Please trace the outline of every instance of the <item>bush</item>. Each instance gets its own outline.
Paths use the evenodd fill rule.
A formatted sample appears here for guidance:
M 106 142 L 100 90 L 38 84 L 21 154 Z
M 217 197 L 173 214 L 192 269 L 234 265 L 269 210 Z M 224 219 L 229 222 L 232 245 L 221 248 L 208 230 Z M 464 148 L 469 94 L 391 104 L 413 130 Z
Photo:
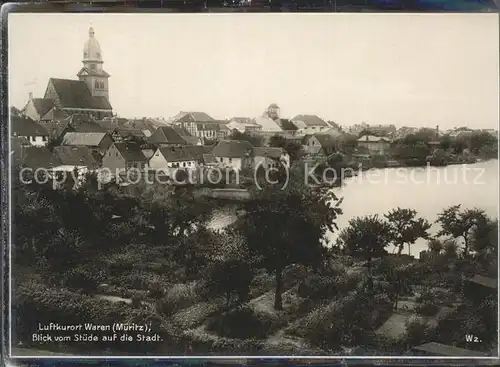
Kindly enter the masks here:
M 97 274 L 87 269 L 80 267 L 69 270 L 63 276 L 63 282 L 67 287 L 72 289 L 81 290 L 86 293 L 95 293 L 101 280 L 98 273 Z
M 196 282 L 185 284 L 175 284 L 169 289 L 164 297 L 157 301 L 157 306 L 158 312 L 163 315 L 168 316 L 172 315 L 180 310 L 188 307 L 199 301 L 200 299 L 198 292 L 198 287 Z
M 406 327 L 405 338 L 406 343 L 410 345 L 418 345 L 426 342 L 431 334 L 431 330 L 429 326 L 426 322 L 419 318 L 412 318 L 408 320 L 405 326 Z
M 311 276 L 310 276 L 298 285 L 298 295 L 305 298 L 310 298 L 314 300 L 328 299 L 338 295 L 344 295 L 356 288 L 361 276 L 355 275 L 345 275 L 336 277 L 330 276 L 324 276 L 316 274 Z
M 269 332 L 272 328 L 272 323 L 256 313 L 249 306 L 243 306 L 213 318 L 207 322 L 207 329 L 215 332 L 222 336 L 226 337 L 243 339 L 254 338 L 262 339 L 268 336 Z
M 415 310 L 418 314 L 425 316 L 433 316 L 437 313 L 439 308 L 434 302 L 429 301 L 425 301 L 419 304 L 418 304 Z

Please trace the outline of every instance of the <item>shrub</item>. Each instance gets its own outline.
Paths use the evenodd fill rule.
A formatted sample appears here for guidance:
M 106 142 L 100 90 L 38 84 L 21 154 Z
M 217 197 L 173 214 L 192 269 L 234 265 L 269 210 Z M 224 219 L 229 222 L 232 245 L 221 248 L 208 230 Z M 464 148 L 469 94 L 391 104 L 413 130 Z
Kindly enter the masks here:
M 272 323 L 256 313 L 249 306 L 243 306 L 218 316 L 210 319 L 207 323 L 207 329 L 215 332 L 222 336 L 226 337 L 243 339 L 254 338 L 265 338 L 269 333 L 272 327 Z
M 78 267 L 70 270 L 63 275 L 63 284 L 72 289 L 81 290 L 87 293 L 94 293 L 97 289 L 101 279 L 100 279 L 99 275 L 91 271 L 93 270 L 86 269 L 82 267 Z
M 432 316 L 436 314 L 439 308 L 438 307 L 434 302 L 429 301 L 425 301 L 419 304 L 418 304 L 415 310 L 418 314 L 425 316 Z
M 198 292 L 198 287 L 196 282 L 185 284 L 175 284 L 169 289 L 164 297 L 157 301 L 157 308 L 161 315 L 169 316 L 177 312 L 182 309 L 190 306 L 200 300 Z
M 406 328 L 405 337 L 405 341 L 410 345 L 418 345 L 424 343 L 428 338 L 430 334 L 430 327 L 425 321 L 417 317 L 415 317 L 408 320 L 405 326 Z

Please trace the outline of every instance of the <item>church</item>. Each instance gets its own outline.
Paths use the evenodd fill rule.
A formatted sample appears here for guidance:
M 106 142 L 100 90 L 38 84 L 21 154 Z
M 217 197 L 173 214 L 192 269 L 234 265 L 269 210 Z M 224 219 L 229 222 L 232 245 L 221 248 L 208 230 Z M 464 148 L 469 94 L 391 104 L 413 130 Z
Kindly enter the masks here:
M 89 37 L 84 46 L 83 53 L 83 66 L 77 74 L 78 80 L 50 78 L 43 98 L 34 98 L 30 92 L 29 101 L 23 110 L 23 114 L 41 123 L 56 121 L 75 114 L 84 114 L 96 119 L 100 119 L 113 116 L 112 107 L 109 101 L 109 79 L 110 75 L 103 69 L 103 62 L 101 49 L 99 43 L 95 37 L 94 29 L 90 26 L 89 33 Z

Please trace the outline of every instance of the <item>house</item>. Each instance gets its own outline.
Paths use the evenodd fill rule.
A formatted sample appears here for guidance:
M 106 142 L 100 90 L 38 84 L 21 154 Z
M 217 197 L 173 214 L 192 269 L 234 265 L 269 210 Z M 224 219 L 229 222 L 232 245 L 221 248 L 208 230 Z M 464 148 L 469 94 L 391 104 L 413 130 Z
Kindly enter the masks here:
M 102 159 L 102 168 L 111 170 L 113 176 L 127 171 L 133 168 L 139 170 L 144 170 L 147 164 L 147 160 L 138 144 L 117 143 L 113 143 L 105 153 Z
M 290 167 L 290 158 L 287 152 L 283 148 L 271 147 L 254 147 L 253 150 L 254 167 L 257 168 L 261 167 L 265 169 L 284 167 Z
M 316 115 L 311 115 L 305 114 L 307 115 L 298 115 L 290 120 L 297 128 L 297 134 L 308 135 L 324 132 L 332 127 L 322 119 Z
M 366 150 L 371 154 L 386 154 L 390 147 L 390 139 L 385 137 L 381 137 L 370 135 L 364 135 L 358 139 L 358 148 Z
M 92 132 L 88 133 L 72 132 L 68 132 L 63 136 L 61 144 L 63 146 L 85 146 L 90 148 L 93 153 L 101 154 L 101 156 L 105 154 L 113 143 L 112 139 L 109 135 L 104 132 Z
M 147 139 L 147 143 L 153 145 L 157 147 L 168 146 L 182 146 L 187 145 L 186 140 L 182 138 L 179 134 L 174 128 L 173 126 L 163 126 L 157 128 L 155 132 Z
M 277 121 L 279 125 L 285 134 L 286 135 L 290 137 L 299 136 L 303 133 L 299 132 L 297 126 L 290 120 L 281 118 L 277 120 Z
M 341 143 L 341 140 L 337 137 L 331 134 L 319 134 L 307 135 L 303 138 L 302 142 L 304 153 L 307 157 L 312 158 L 316 160 L 320 160 L 325 159 L 332 154 L 338 151 Z
M 22 146 L 18 152 L 19 156 L 13 158 L 13 162 L 19 162 L 21 167 L 32 169 L 30 170 L 36 171 L 37 169 L 44 170 L 50 170 L 53 168 L 61 165 L 61 163 L 57 156 L 50 151 L 44 146 Z M 16 153 L 14 151 L 14 156 Z
M 266 137 L 270 137 L 274 135 L 280 135 L 284 132 L 283 131 L 282 127 L 278 124 L 277 120 L 274 120 L 269 117 L 270 116 L 264 115 L 263 116 L 259 116 L 254 119 L 255 124 L 259 125 L 261 127 L 260 128 L 257 132 L 258 134 Z
M 254 120 L 248 117 L 232 117 L 226 125 L 229 131 L 231 131 L 231 132 L 235 130 L 241 133 L 246 133 L 256 132 L 260 130 L 261 126 L 257 124 L 256 124 Z
M 231 134 L 231 130 L 228 128 L 227 123 L 228 125 L 227 121 L 223 121 L 225 122 L 219 122 L 219 126 L 218 137 L 217 135 L 218 140 L 221 140 L 226 138 Z
M 143 145 L 147 143 L 148 137 L 144 134 L 143 130 L 119 127 L 111 133 L 111 136 L 115 142 L 134 142 Z
M 156 150 L 154 154 L 149 160 L 148 165 L 151 170 L 163 172 L 171 177 L 177 169 L 194 170 L 203 165 L 212 166 L 214 163 L 215 159 L 208 151 L 207 147 L 199 146 L 183 146 L 181 147 L 161 147 Z
M 212 152 L 213 155 L 221 165 L 238 171 L 252 166 L 253 162 L 253 147 L 248 141 L 230 140 L 224 140 L 217 143 Z
M 83 168 L 88 171 L 94 171 L 99 168 L 99 164 L 95 158 L 92 152 L 88 147 L 84 146 L 56 146 L 53 150 L 54 155 L 59 159 L 61 165 L 68 166 L 79 169 Z
M 54 108 L 54 103 L 52 99 L 37 98 L 33 98 L 33 95 L 30 91 L 28 101 L 24 108 L 23 108 L 22 112 L 25 116 L 30 118 L 35 121 L 40 121 L 48 112 Z
M 73 127 L 75 132 L 84 133 L 102 133 L 107 131 L 99 125 L 91 116 L 84 114 L 74 114 L 69 117 L 69 124 Z
M 187 130 L 191 136 L 212 140 L 217 139 L 220 129 L 219 122 L 207 114 L 203 112 L 181 112 L 173 118 L 171 122 L 174 125 L 180 126 Z
M 479 303 L 486 298 L 491 297 L 497 297 L 498 281 L 497 279 L 490 278 L 478 275 L 475 275 L 474 277 L 467 279 L 464 283 L 464 295 L 471 300 L 475 302 Z
M 47 131 L 49 135 L 49 140 L 53 142 L 54 145 L 60 145 L 63 136 L 68 132 L 75 132 L 75 130 L 70 124 L 67 120 L 62 122 L 48 122 L 43 124 L 43 126 Z
M 55 105 L 54 107 L 50 109 L 47 113 L 40 118 L 40 123 L 44 123 L 42 124 L 53 122 L 57 122 L 62 121 L 68 118 L 69 116 L 65 111 L 58 109 Z
M 435 342 L 431 342 L 419 346 L 413 347 L 410 352 L 411 355 L 428 356 L 434 356 L 439 357 L 443 356 L 452 357 L 460 357 L 458 358 L 469 357 L 473 358 L 476 357 L 484 357 L 488 356 L 487 354 L 482 352 L 460 348 Z
M 370 125 L 366 130 L 370 132 L 370 134 L 378 136 L 382 136 L 392 138 L 396 133 L 397 132 L 397 128 L 393 125 Z
M 23 137 L 27 139 L 33 146 L 45 146 L 48 142 L 49 134 L 45 128 L 40 124 L 36 123 L 35 121 L 28 117 L 22 116 L 11 116 L 11 125 L 10 123 L 11 135 L 13 137 Z
M 203 142 L 201 138 L 193 136 L 184 128 L 180 126 L 173 125 L 172 127 L 186 143 L 188 145 L 203 145 Z

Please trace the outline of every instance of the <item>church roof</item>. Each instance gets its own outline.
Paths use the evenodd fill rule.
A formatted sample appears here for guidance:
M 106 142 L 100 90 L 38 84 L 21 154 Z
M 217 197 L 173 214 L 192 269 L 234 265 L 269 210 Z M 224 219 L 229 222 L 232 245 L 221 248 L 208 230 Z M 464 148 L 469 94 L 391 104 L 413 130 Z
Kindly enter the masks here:
M 89 37 L 84 46 L 83 55 L 83 61 L 87 61 L 102 62 L 102 54 L 101 49 L 99 43 L 95 37 L 94 36 L 94 30 L 91 26 L 89 29 Z
M 101 77 L 110 77 L 110 74 L 109 74 L 105 71 L 101 69 L 101 70 L 86 68 L 87 67 L 82 67 L 82 69 L 78 72 L 77 76 L 86 75 L 96 76 Z
M 62 108 L 78 108 L 96 110 L 112 110 L 110 103 L 106 97 L 92 96 L 85 82 L 77 80 L 61 79 L 51 78 L 49 81 L 53 86 L 59 98 Z
M 33 98 L 32 101 L 33 105 L 37 112 L 40 117 L 44 116 L 45 115 L 54 107 L 53 100 L 49 98 Z

